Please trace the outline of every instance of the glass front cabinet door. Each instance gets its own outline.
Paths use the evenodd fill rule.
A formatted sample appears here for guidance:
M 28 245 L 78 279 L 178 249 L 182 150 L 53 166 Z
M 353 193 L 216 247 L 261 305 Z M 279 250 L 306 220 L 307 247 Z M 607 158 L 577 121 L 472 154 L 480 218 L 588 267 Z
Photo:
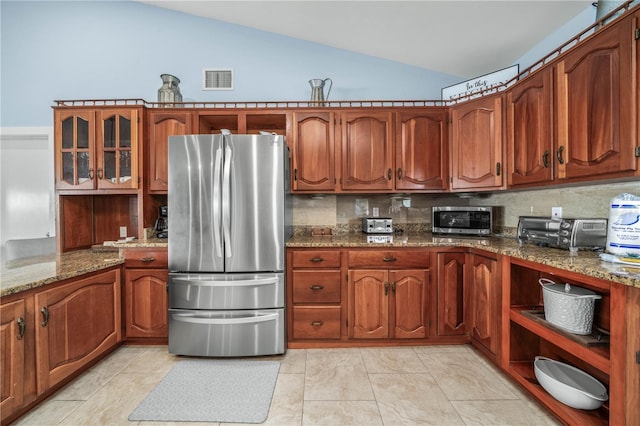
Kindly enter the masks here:
M 107 109 L 101 110 L 82 109 L 78 110 L 56 110 L 55 119 L 56 189 L 136 189 L 138 184 L 138 161 L 137 151 L 139 135 L 138 126 L 139 111 L 135 109 Z

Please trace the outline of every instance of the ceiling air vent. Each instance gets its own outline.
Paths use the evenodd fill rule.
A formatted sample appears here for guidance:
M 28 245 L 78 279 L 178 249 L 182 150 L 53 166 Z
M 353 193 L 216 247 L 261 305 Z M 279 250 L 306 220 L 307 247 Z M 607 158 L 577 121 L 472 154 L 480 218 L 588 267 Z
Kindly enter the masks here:
M 204 69 L 203 78 L 203 90 L 233 90 L 233 69 Z

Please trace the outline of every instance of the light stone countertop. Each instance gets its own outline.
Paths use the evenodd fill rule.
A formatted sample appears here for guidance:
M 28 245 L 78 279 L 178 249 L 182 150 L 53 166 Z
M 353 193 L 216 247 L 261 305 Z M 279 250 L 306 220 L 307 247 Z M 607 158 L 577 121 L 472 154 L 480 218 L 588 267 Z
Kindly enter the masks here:
M 86 273 L 97 271 L 122 264 L 124 260 L 120 258 L 118 251 L 105 251 L 97 252 L 90 250 L 81 250 L 57 255 L 42 256 L 12 261 L 3 266 L 0 270 L 0 298 L 13 294 L 82 275 Z
M 369 248 L 434 247 L 464 247 L 480 249 L 485 251 L 509 256 L 569 271 L 634 287 L 640 288 L 640 268 L 632 267 L 605 262 L 600 259 L 597 252 L 586 250 L 581 250 L 573 256 L 568 250 L 542 247 L 532 244 L 520 245 L 515 238 L 490 237 L 486 238 L 437 236 L 425 231 L 424 233 L 393 235 L 393 243 L 368 243 L 366 234 L 356 233 L 340 235 L 313 237 L 309 235 L 295 236 L 287 243 L 287 248 L 312 248 L 365 247 Z
M 287 248 L 353 248 L 357 247 L 376 248 L 395 248 L 410 247 L 414 248 L 443 247 L 463 247 L 474 248 L 509 256 L 630 286 L 640 288 L 640 269 L 601 261 L 596 252 L 580 250 L 576 255 L 571 255 L 569 251 L 550 248 L 542 248 L 531 244 L 521 245 L 513 238 L 492 237 L 488 238 L 456 237 L 442 237 L 426 232 L 394 235 L 392 243 L 367 243 L 367 234 L 353 233 L 330 236 L 314 237 L 307 235 L 296 235 L 287 242 Z M 59 256 L 54 255 L 31 258 L 12 262 L 2 267 L 0 271 L 0 297 L 6 296 L 96 271 L 119 265 L 125 263 L 119 252 L 126 248 L 167 248 L 167 239 L 138 240 L 110 244 L 105 247 L 97 247 L 93 250 L 83 250 L 66 253 Z

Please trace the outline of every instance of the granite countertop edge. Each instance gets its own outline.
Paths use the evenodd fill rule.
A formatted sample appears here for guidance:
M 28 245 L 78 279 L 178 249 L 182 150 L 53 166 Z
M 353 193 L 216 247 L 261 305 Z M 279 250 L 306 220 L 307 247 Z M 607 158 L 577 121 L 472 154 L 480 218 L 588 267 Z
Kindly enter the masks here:
M 395 235 L 391 243 L 369 243 L 365 234 L 352 234 L 315 237 L 308 235 L 292 237 L 286 244 L 286 248 L 401 248 L 458 247 L 471 248 L 508 256 L 629 286 L 640 288 L 640 268 L 631 268 L 601 261 L 596 252 L 583 250 L 572 256 L 567 250 L 544 248 L 533 245 L 520 245 L 515 238 L 495 236 L 484 238 L 446 237 L 435 236 L 430 233 Z M 26 259 L 3 266 L 0 272 L 0 297 L 11 295 L 89 273 L 123 264 L 122 250 L 129 248 L 167 248 L 167 240 L 152 239 L 115 243 L 107 247 L 99 247 L 62 254 Z

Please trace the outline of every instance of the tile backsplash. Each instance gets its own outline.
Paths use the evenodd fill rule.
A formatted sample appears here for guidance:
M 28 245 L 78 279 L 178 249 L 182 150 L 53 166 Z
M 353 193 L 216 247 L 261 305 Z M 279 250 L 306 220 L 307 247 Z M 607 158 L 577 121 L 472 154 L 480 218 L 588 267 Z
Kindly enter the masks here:
M 499 232 L 506 228 L 516 228 L 518 221 L 518 217 L 523 215 L 550 216 L 552 207 L 563 207 L 563 216 L 580 218 L 595 217 L 609 218 L 609 203 L 612 198 L 624 192 L 640 195 L 640 182 L 627 182 L 625 183 L 604 184 L 518 191 L 508 191 L 496 193 L 457 194 L 385 194 L 300 195 L 293 195 L 293 227 L 328 227 L 333 229 L 355 231 L 359 230 L 361 218 L 374 216 L 374 207 L 378 210 L 379 217 L 392 217 L 395 225 L 413 227 L 418 224 L 430 230 L 431 218 L 431 207 L 438 205 L 465 206 L 469 205 L 496 206 L 495 225 Z

